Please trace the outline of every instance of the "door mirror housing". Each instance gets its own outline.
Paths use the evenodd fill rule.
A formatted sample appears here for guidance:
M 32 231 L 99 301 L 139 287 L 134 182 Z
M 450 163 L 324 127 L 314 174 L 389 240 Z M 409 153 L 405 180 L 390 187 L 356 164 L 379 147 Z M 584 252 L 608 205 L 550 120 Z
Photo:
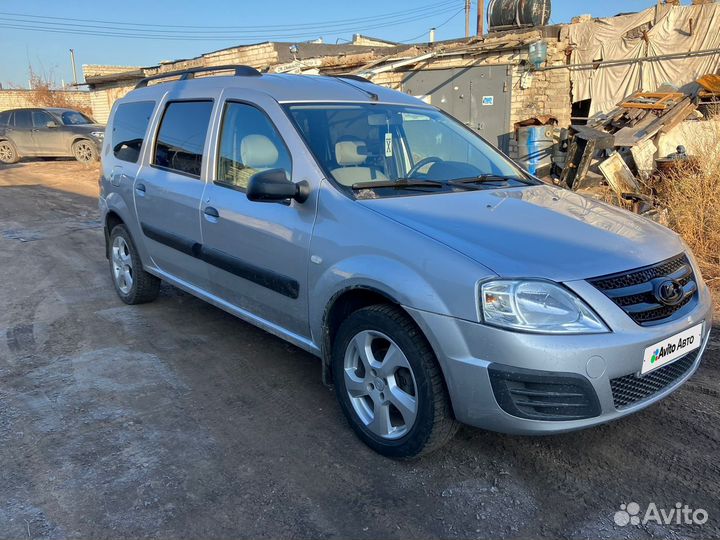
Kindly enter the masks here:
M 298 183 L 294 183 L 288 179 L 285 170 L 281 169 L 272 169 L 259 172 L 252 176 L 248 184 L 246 195 L 248 200 L 256 202 L 272 202 L 285 201 L 292 198 L 302 204 L 308 198 L 310 189 L 308 182 L 302 181 Z
M 55 128 L 59 127 L 59 124 L 56 122 L 52 120 L 51 120 L 47 122 L 46 127 L 49 128 Z

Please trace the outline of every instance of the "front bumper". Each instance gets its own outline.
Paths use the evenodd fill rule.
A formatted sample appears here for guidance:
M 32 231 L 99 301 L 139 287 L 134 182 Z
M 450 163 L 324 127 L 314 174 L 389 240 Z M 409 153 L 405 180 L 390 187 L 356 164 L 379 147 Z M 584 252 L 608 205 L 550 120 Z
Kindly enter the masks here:
M 566 432 L 601 424 L 634 413 L 667 396 L 685 382 L 696 370 L 707 344 L 712 325 L 712 305 L 708 289 L 703 284 L 695 308 L 681 319 L 651 327 L 640 327 L 601 293 L 585 282 L 566 283 L 592 305 L 612 329 L 612 333 L 580 335 L 544 335 L 514 332 L 447 316 L 406 308 L 424 332 L 436 353 L 444 374 L 456 418 L 463 423 L 490 430 L 515 434 L 546 434 Z M 513 415 L 506 410 L 512 410 L 498 393 L 497 371 L 504 373 L 534 374 L 541 379 L 549 373 L 558 379 L 557 384 L 574 380 L 583 388 L 588 388 L 590 405 L 595 407 L 592 417 L 566 420 L 544 420 L 515 410 Z M 658 390 L 626 406 L 616 407 L 611 382 L 618 393 L 618 381 L 626 381 L 641 371 L 644 348 L 704 321 L 702 345 L 686 361 L 688 368 Z

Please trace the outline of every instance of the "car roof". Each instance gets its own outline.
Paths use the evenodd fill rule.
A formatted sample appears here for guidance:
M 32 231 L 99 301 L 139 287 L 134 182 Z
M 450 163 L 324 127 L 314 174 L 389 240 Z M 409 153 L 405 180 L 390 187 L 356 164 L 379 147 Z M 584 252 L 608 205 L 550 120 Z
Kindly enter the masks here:
M 125 98 L 155 98 L 174 87 L 181 85 L 195 89 L 202 89 L 214 94 L 223 89 L 230 88 L 247 89 L 266 93 L 280 103 L 341 101 L 346 102 L 393 103 L 429 107 L 425 103 L 404 93 L 357 79 L 317 75 L 271 74 L 263 74 L 259 76 L 214 76 L 159 83 L 134 90 Z
M 44 110 L 55 112 L 57 113 L 62 112 L 80 112 L 75 109 L 58 107 L 48 107 Z
M 35 107 L 25 107 L 9 109 L 0 112 L 1 113 L 5 113 L 21 111 L 48 111 L 57 113 L 62 112 L 79 112 L 74 109 L 67 108 L 51 107 L 45 107 L 37 106 Z

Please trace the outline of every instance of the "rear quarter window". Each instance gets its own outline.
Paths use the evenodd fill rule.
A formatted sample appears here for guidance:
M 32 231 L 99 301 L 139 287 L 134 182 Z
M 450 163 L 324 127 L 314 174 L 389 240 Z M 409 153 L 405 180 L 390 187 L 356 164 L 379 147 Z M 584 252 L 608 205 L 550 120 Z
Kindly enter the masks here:
M 111 143 L 114 155 L 119 160 L 136 163 L 139 158 L 141 149 L 146 136 L 148 125 L 156 103 L 152 101 L 141 101 L 119 104 L 116 110 L 112 125 Z
M 9 125 L 10 121 L 10 117 L 12 113 L 9 111 L 5 112 L 0 113 L 0 126 L 5 126 Z

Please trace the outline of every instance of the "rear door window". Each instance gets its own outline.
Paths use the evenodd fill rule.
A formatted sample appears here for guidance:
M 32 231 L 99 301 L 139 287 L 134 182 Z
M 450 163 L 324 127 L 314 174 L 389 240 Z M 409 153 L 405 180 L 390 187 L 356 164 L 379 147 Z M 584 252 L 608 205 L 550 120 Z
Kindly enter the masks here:
M 29 110 L 19 110 L 14 112 L 14 124 L 16 128 L 25 129 L 30 129 L 32 126 L 31 115 Z
M 137 162 L 146 136 L 147 128 L 156 103 L 152 101 L 121 103 L 116 110 L 112 126 L 111 143 L 115 157 L 120 160 L 133 163 Z
M 203 153 L 213 106 L 213 101 L 178 101 L 168 103 L 162 119 L 157 137 L 153 161 L 154 165 L 172 170 L 189 176 L 200 177 Z

